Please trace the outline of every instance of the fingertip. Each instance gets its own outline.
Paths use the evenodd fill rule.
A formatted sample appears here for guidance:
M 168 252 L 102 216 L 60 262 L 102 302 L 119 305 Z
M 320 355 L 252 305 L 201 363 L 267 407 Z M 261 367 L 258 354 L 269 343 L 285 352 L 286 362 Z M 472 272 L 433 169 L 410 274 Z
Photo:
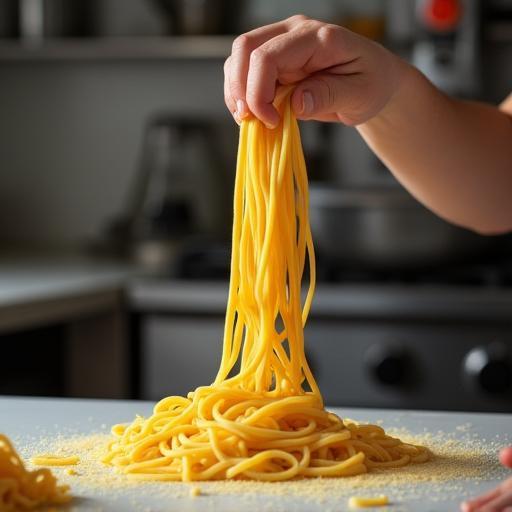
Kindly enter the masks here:
M 315 109 L 314 99 L 312 93 L 309 91 L 304 91 L 302 97 L 302 115 L 304 115 L 308 116 L 313 114 Z
M 249 111 L 247 105 L 245 101 L 239 98 L 236 102 L 237 112 L 240 119 L 244 119 L 249 115 Z
M 232 115 L 233 115 L 236 110 L 236 104 L 226 87 L 225 86 L 224 95 L 224 101 L 227 108 Z
M 499 457 L 500 461 L 503 465 L 507 467 L 512 468 L 512 445 L 511 447 L 507 447 L 502 449 L 500 452 Z
M 291 104 L 292 110 L 297 117 L 302 116 L 303 112 L 303 92 L 300 88 L 296 88 L 293 92 L 291 96 Z
M 263 121 L 265 125 L 267 128 L 272 130 L 276 128 L 279 124 L 280 118 L 279 120 L 279 116 L 276 120 L 268 121 Z
M 279 125 L 280 121 L 280 116 L 274 106 L 270 104 L 266 104 L 256 109 L 252 109 L 253 114 L 261 120 L 265 125 L 269 129 L 275 129 Z
M 460 511 L 463 512 L 471 512 L 471 506 L 469 502 L 462 502 L 460 507 Z
M 292 104 L 292 108 L 297 118 L 303 119 L 307 119 L 312 117 L 315 113 L 315 104 L 312 92 L 306 89 L 301 89 L 294 91 L 291 100 Z

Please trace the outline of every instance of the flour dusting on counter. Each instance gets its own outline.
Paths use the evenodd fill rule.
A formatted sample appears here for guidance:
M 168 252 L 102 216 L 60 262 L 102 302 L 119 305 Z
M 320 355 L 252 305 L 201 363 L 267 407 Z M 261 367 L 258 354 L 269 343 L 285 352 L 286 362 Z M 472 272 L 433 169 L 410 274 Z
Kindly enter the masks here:
M 217 505 L 218 497 L 232 497 L 239 506 L 250 507 L 258 504 L 258 509 L 265 512 L 265 506 L 261 507 L 261 496 L 272 496 L 270 509 L 277 512 L 287 510 L 287 499 L 292 497 L 306 503 L 321 505 L 323 510 L 335 512 L 353 494 L 371 493 L 388 495 L 394 511 L 409 510 L 400 508 L 401 503 L 424 500 L 436 503 L 468 496 L 468 489 L 472 490 L 472 483 L 490 482 L 506 477 L 507 471 L 498 464 L 497 451 L 510 440 L 499 436 L 492 439 L 484 439 L 473 433 L 471 424 L 461 424 L 451 432 L 425 432 L 419 435 L 413 434 L 402 428 L 390 428 L 389 432 L 407 442 L 424 445 L 430 448 L 434 455 L 433 460 L 424 464 L 412 465 L 391 471 L 381 470 L 355 477 L 306 479 L 283 482 L 224 481 L 200 482 L 200 493 L 193 499 L 206 507 Z M 57 436 L 40 431 L 41 436 L 17 442 L 23 457 L 28 460 L 35 453 L 49 452 L 80 457 L 80 463 L 72 475 L 64 468 L 53 469 L 61 482 L 71 485 L 72 494 L 81 498 L 102 497 L 115 501 L 130 495 L 131 509 L 139 511 L 149 510 L 144 496 L 149 495 L 166 503 L 169 499 L 190 500 L 198 483 L 191 484 L 175 482 L 158 483 L 134 481 L 101 462 L 111 437 L 105 429 L 89 435 L 82 435 L 69 428 L 62 428 Z M 152 512 L 169 509 L 150 507 Z

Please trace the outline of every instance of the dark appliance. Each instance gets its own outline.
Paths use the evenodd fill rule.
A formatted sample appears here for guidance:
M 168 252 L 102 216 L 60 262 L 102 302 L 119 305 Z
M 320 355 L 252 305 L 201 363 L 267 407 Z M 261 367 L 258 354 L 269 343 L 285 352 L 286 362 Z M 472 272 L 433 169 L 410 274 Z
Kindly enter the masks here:
M 138 169 L 125 212 L 110 225 L 107 237 L 113 250 L 129 255 L 148 269 L 173 274 L 184 250 L 191 246 L 201 245 L 202 240 L 214 241 L 227 239 L 229 235 L 229 212 L 230 204 L 225 195 L 229 193 L 229 187 L 225 185 L 222 161 L 218 153 L 215 124 L 206 119 L 160 114 L 150 120 L 145 132 Z

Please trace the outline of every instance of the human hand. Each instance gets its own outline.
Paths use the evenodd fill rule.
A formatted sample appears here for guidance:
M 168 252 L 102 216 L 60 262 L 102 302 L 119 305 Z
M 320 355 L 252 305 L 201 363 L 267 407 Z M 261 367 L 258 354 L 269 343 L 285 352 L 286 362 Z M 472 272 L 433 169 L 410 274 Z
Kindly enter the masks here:
M 225 78 L 224 89 L 226 105 L 238 122 L 252 113 L 269 127 L 275 127 L 279 121 L 279 114 L 272 104 L 278 85 L 295 84 L 295 89 L 291 97 L 292 107 L 296 116 L 301 119 L 313 119 L 323 121 L 340 121 L 348 125 L 360 124 L 375 116 L 390 100 L 397 89 L 402 75 L 408 65 L 378 44 L 339 26 L 309 19 L 300 14 L 282 21 L 258 28 L 240 36 L 235 39 L 230 57 L 226 60 L 224 68 Z
M 494 489 L 472 500 L 464 502 L 461 506 L 461 512 L 512 512 L 512 477 L 510 477 Z M 512 446 L 504 449 L 500 453 L 500 460 L 503 465 L 512 469 Z

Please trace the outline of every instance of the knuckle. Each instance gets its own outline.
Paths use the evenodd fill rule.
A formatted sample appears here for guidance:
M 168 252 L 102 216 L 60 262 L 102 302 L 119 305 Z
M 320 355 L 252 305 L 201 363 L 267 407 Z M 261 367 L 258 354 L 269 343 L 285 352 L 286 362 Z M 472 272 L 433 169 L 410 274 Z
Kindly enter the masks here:
M 324 25 L 324 23 L 314 19 L 309 19 L 309 18 L 302 22 L 301 27 L 305 29 L 306 30 L 313 30 L 315 31 L 320 27 Z
M 318 28 L 317 35 L 318 39 L 325 45 L 329 45 L 337 43 L 340 39 L 341 29 L 339 26 L 331 24 L 323 24 Z
M 250 57 L 250 61 L 251 65 L 257 64 L 264 67 L 269 64 L 272 58 L 268 51 L 261 47 L 259 47 L 251 52 Z
M 229 71 L 230 63 L 230 57 L 228 57 L 225 61 L 223 67 L 224 73 L 227 73 Z
M 310 19 L 306 15 L 302 14 L 296 14 L 286 19 L 286 22 L 290 24 L 291 25 L 296 25 L 304 22 Z
M 251 44 L 251 40 L 250 36 L 246 34 L 242 34 L 235 38 L 232 44 L 232 53 L 243 52 L 249 51 L 250 49 Z

